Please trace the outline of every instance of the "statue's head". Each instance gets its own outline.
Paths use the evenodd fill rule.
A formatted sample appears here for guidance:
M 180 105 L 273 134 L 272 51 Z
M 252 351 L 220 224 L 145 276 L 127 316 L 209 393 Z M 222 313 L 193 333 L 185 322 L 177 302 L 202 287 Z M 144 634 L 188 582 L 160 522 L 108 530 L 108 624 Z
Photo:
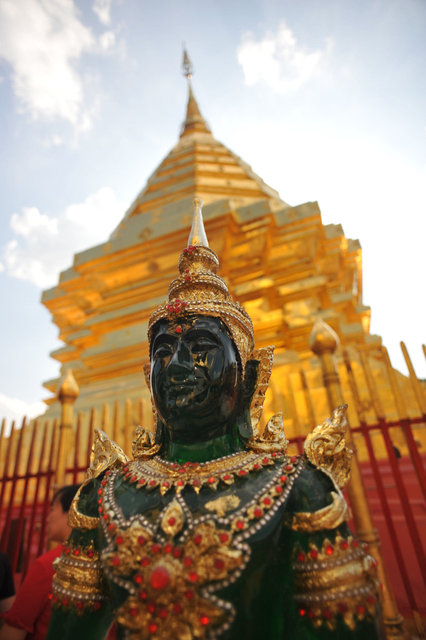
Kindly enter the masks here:
M 257 363 L 248 359 L 254 345 L 251 319 L 242 307 L 233 301 L 225 283 L 217 274 L 219 262 L 217 256 L 208 246 L 203 225 L 199 201 L 195 201 L 194 221 L 187 247 L 183 251 L 179 260 L 179 276 L 170 283 L 168 301 L 156 309 L 151 317 L 148 332 L 150 344 L 150 381 L 153 400 L 156 408 L 159 425 L 171 438 L 183 443 L 202 442 L 226 433 L 237 426 L 248 438 L 251 434 L 248 416 L 249 403 L 254 390 Z

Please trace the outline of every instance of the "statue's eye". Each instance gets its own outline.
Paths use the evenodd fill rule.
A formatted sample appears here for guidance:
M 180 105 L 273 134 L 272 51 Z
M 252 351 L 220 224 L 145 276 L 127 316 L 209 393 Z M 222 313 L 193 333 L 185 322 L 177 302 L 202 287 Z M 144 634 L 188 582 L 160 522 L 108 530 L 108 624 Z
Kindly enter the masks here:
M 163 343 L 156 348 L 153 354 L 154 358 L 163 358 L 172 355 L 172 346 L 166 343 Z
M 196 354 L 199 353 L 203 353 L 207 351 L 210 351 L 217 348 L 218 346 L 216 343 L 206 338 L 199 338 L 193 343 L 191 348 L 192 352 Z

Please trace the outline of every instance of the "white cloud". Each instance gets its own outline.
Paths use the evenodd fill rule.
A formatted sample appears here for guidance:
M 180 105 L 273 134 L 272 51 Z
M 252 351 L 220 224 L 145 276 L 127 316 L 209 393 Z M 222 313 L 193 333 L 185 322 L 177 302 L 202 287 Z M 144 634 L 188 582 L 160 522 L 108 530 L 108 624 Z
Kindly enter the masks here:
M 111 50 L 115 42 L 114 32 L 109 31 L 96 38 L 92 31 L 81 22 L 78 10 L 73 0 L 0 0 L 0 57 L 10 64 L 12 72 L 12 85 L 21 112 L 29 114 L 32 119 L 49 121 L 61 119 L 70 123 L 76 131 L 83 131 L 90 128 L 93 116 L 93 106 L 88 105 L 86 95 L 90 83 L 78 72 L 77 63 L 85 53 L 104 53 Z
M 261 40 L 256 40 L 251 32 L 244 35 L 242 41 L 237 50 L 237 58 L 242 67 L 246 84 L 252 86 L 260 82 L 264 83 L 274 90 L 281 93 L 297 91 L 303 85 L 323 71 L 327 59 L 332 49 L 332 42 L 329 38 L 324 49 L 309 52 L 299 45 L 292 31 L 282 22 L 275 34 L 268 32 Z
M 1 257 L 6 273 L 12 277 L 28 281 L 42 288 L 53 286 L 57 282 L 59 272 L 71 266 L 73 254 L 105 240 L 118 223 L 123 215 L 124 207 L 117 199 L 112 189 L 108 187 L 102 187 L 95 193 L 90 195 L 82 202 L 69 205 L 62 213 L 54 217 L 40 212 L 36 207 L 28 207 L 23 209 L 22 213 L 15 213 L 11 216 L 10 225 L 15 235 L 3 249 Z
M 93 11 L 97 16 L 100 22 L 105 25 L 109 25 L 111 22 L 111 15 L 110 15 L 112 0 L 95 0 L 93 7 Z
M 44 403 L 39 401 L 37 402 L 29 403 L 21 399 L 7 396 L 0 392 L 0 415 L 6 419 L 7 423 L 6 433 L 9 433 L 12 421 L 15 420 L 17 422 L 16 426 L 20 428 L 23 417 L 32 418 L 44 414 L 46 407 Z

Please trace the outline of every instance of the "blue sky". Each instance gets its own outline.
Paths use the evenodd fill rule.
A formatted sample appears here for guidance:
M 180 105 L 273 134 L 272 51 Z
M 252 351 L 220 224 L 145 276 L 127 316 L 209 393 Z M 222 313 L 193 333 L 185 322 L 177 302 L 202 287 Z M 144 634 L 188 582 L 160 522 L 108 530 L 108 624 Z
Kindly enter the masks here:
M 40 411 L 40 401 L 46 394 L 41 382 L 57 375 L 60 367 L 47 354 L 58 346 L 57 330 L 40 301 L 41 291 L 56 283 L 59 271 L 71 265 L 73 253 L 105 241 L 147 179 L 176 141 L 186 105 L 186 86 L 180 70 L 183 40 L 195 65 L 194 88 L 200 106 L 216 137 L 239 155 L 291 205 L 318 199 L 324 223 L 342 223 L 346 236 L 360 239 L 363 248 L 364 302 L 372 307 L 372 332 L 382 335 L 395 366 L 405 371 L 398 345 L 400 339 L 407 341 L 418 375 L 426 378 L 426 367 L 420 344 L 425 341 L 424 267 L 426 187 L 426 5 L 423 0 L 284 0 L 274 1 L 98 0 L 0 0 L 0 118 L 1 126 L 0 291 L 0 415 L 12 416 Z

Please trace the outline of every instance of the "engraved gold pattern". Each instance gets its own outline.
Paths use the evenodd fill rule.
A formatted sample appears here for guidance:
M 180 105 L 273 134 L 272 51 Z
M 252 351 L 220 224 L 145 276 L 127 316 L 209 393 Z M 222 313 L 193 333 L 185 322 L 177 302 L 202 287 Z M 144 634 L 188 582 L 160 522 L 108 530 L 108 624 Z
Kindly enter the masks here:
M 129 461 L 129 459 L 121 448 L 115 442 L 111 440 L 105 432 L 99 429 L 95 429 L 94 442 L 92 449 L 91 459 L 91 463 L 87 471 L 84 483 L 85 485 L 92 479 L 98 477 L 101 473 L 107 469 L 116 468 Z
M 180 532 L 184 525 L 184 521 L 185 517 L 181 506 L 176 499 L 171 502 L 167 508 L 161 521 L 161 527 L 166 534 L 173 537 Z
M 295 592 L 295 599 L 299 607 L 299 616 L 310 618 L 315 627 L 319 627 L 324 624 L 331 630 L 336 628 L 337 616 L 341 615 L 348 628 L 354 629 L 358 619 L 363 619 L 367 614 L 375 615 L 378 600 L 377 593 L 377 581 L 375 573 L 375 560 L 360 547 L 358 541 L 351 536 L 347 538 L 337 535 L 334 544 L 325 539 L 320 550 L 312 543 L 308 552 L 299 549 L 295 551 L 296 561 L 293 565 Z
M 250 359 L 259 361 L 256 385 L 256 388 L 251 401 L 250 408 L 250 416 L 253 432 L 256 433 L 260 419 L 263 410 L 263 406 L 268 385 L 271 374 L 273 363 L 273 358 L 274 346 L 267 346 L 269 347 L 260 348 L 253 350 L 249 357 Z
M 240 499 L 235 495 L 231 495 L 227 496 L 222 496 L 214 500 L 210 501 L 205 504 L 206 509 L 211 512 L 215 512 L 218 517 L 223 517 L 227 512 L 232 510 L 237 509 L 240 503 Z
M 134 440 L 132 442 L 132 452 L 135 459 L 144 459 L 149 458 L 157 454 L 161 448 L 161 444 L 155 444 L 154 434 L 141 426 L 137 426 Z
M 331 504 L 314 512 L 300 512 L 293 514 L 285 514 L 285 522 L 288 527 L 296 531 L 303 532 L 315 532 L 326 529 L 333 529 L 337 527 L 345 521 L 350 519 L 350 512 L 346 502 L 343 496 L 340 492 L 330 492 L 333 500 Z
M 350 475 L 352 455 L 353 453 L 346 445 L 345 437 L 347 425 L 346 415 L 347 405 L 342 405 L 333 411 L 331 418 L 327 418 L 323 423 L 315 428 L 312 433 L 307 436 L 304 446 L 305 453 L 309 461 L 317 467 L 326 471 L 332 476 L 339 487 L 343 487 L 347 482 Z

